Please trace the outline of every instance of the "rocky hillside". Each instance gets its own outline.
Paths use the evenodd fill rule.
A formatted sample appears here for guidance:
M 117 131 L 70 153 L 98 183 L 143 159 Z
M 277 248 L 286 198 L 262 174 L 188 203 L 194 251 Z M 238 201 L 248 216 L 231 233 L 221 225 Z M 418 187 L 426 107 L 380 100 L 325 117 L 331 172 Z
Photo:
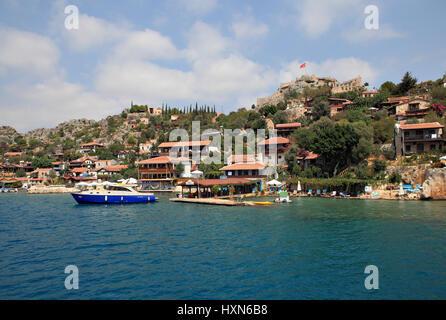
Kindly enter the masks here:
M 9 126 L 0 126 L 0 142 L 8 143 L 8 144 L 13 142 L 14 138 L 20 134 L 13 128 Z

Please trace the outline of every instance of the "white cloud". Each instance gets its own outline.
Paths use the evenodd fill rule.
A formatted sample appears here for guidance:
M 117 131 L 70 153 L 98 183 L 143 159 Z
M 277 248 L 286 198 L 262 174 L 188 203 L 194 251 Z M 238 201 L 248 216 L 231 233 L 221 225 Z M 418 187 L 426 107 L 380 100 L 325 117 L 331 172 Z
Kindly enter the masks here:
M 404 37 L 404 34 L 396 31 L 390 26 L 386 25 L 381 25 L 378 30 L 368 30 L 364 28 L 351 29 L 351 28 L 343 32 L 343 37 L 349 41 L 353 43 L 367 43 L 374 40 L 381 40 L 394 39 Z
M 196 15 L 203 15 L 209 13 L 214 10 L 217 6 L 218 5 L 217 0 L 173 0 L 175 4 L 176 4 L 187 11 L 189 13 Z
M 307 61 L 305 70 L 298 67 L 304 62 L 300 61 L 293 61 L 284 65 L 280 73 L 280 82 L 288 82 L 305 73 L 314 74 L 317 76 L 326 76 L 333 77 L 340 81 L 346 81 L 361 75 L 363 81 L 366 82 L 373 83 L 379 74 L 379 70 L 371 66 L 369 62 L 353 57 L 347 57 L 349 58 L 330 59 L 320 62 L 315 62 Z
M 240 17 L 232 23 L 232 28 L 234 32 L 237 39 L 251 39 L 261 37 L 265 35 L 270 31 L 267 25 L 259 21 L 256 21 L 253 17 L 249 16 L 247 17 Z
M 136 31 L 129 33 L 125 39 L 115 48 L 115 55 L 116 59 L 170 59 L 178 57 L 179 53 L 168 37 L 164 37 L 159 33 L 149 29 L 142 31 Z
M 115 25 L 102 19 L 82 14 L 79 17 L 79 29 L 68 30 L 62 26 L 64 26 L 63 22 L 57 20 L 58 26 L 63 33 L 64 37 L 72 49 L 79 51 L 84 51 L 96 47 L 100 47 L 106 44 L 113 43 L 126 37 L 129 32 L 129 26 L 123 22 L 122 25 Z
M 221 35 L 219 31 L 208 24 L 198 21 L 193 25 L 191 29 L 188 33 L 188 47 L 185 52 L 188 58 L 194 60 L 208 58 L 213 58 L 218 57 L 222 55 L 226 52 L 231 49 L 231 40 Z
M 56 65 L 60 55 L 59 50 L 49 38 L 33 33 L 20 31 L 15 29 L 5 28 L 0 28 L 0 70 L 9 70 L 22 71 L 36 75 L 53 75 L 56 71 Z
M 197 22 L 191 28 L 188 38 L 187 48 L 183 50 L 169 47 L 173 53 L 177 53 L 176 57 L 182 63 L 186 63 L 187 67 L 183 69 L 163 67 L 145 59 L 141 56 L 131 55 L 124 60 L 112 56 L 99 66 L 95 86 L 104 95 L 112 95 L 122 100 L 144 101 L 149 104 L 159 104 L 163 102 L 194 101 L 201 101 L 211 103 L 227 103 L 247 101 L 256 102 L 252 97 L 277 83 L 277 74 L 240 55 L 233 46 L 233 41 L 221 35 L 218 30 L 203 22 Z M 172 44 L 168 38 L 163 38 L 166 43 Z M 118 44 L 116 48 L 120 48 L 122 44 Z
M 305 0 L 302 2 L 293 2 L 298 14 L 297 18 L 298 26 L 303 29 L 310 37 L 317 37 L 329 30 L 333 23 L 337 21 L 342 22 L 346 15 L 352 14 L 352 7 L 365 1 L 361 0 Z
M 76 118 L 81 118 L 98 119 L 106 115 L 119 112 L 120 104 L 116 100 L 104 98 L 92 92 L 88 92 L 83 86 L 62 81 L 51 81 L 49 82 L 40 82 L 36 84 L 23 86 L 10 85 L 0 90 L 2 97 L 2 110 L 1 125 L 12 125 L 20 132 L 26 132 L 27 130 L 39 127 L 53 127 L 60 122 Z

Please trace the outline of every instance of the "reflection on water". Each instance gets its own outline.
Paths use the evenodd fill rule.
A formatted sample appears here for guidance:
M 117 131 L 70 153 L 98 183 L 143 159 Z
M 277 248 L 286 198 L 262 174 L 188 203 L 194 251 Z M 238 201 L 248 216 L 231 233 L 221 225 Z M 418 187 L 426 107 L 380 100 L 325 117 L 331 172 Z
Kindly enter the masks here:
M 325 199 L 294 199 L 292 204 L 277 204 L 271 207 L 223 207 L 169 202 L 167 196 L 161 195 L 158 203 L 127 205 L 77 205 L 69 195 L 44 195 L 0 194 L 0 268 L 0 298 L 51 299 L 209 299 L 383 299 L 446 299 L 446 202 L 425 202 Z M 370 264 L 378 266 L 380 273 L 380 289 L 371 293 L 364 288 L 364 267 Z M 77 264 L 80 274 L 79 291 L 67 291 L 64 287 L 64 267 L 69 264 Z

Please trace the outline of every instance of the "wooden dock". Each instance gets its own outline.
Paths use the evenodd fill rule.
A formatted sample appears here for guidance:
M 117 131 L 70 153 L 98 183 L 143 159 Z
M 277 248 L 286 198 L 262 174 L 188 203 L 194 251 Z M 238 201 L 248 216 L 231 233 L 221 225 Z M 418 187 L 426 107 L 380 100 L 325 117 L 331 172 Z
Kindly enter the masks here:
M 191 203 L 200 204 L 212 205 L 235 206 L 267 206 L 273 204 L 270 202 L 266 202 L 244 201 L 233 201 L 235 200 L 208 198 L 172 198 L 168 200 L 175 202 Z
M 214 205 L 235 206 L 244 206 L 247 204 L 243 202 L 242 202 L 224 199 L 206 198 L 171 198 L 170 201 L 177 202 L 190 203 L 201 204 Z

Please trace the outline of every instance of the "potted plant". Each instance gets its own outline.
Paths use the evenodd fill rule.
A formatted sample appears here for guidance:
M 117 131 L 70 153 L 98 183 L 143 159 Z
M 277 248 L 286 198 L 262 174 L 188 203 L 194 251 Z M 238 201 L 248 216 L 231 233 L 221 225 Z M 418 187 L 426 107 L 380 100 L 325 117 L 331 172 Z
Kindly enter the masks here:
M 218 198 L 219 187 L 216 185 L 215 184 L 212 188 L 215 200 L 216 199 Z
M 231 185 L 230 187 L 229 185 L 229 190 L 230 200 L 233 201 L 234 199 L 233 197 L 235 189 L 233 185 Z

